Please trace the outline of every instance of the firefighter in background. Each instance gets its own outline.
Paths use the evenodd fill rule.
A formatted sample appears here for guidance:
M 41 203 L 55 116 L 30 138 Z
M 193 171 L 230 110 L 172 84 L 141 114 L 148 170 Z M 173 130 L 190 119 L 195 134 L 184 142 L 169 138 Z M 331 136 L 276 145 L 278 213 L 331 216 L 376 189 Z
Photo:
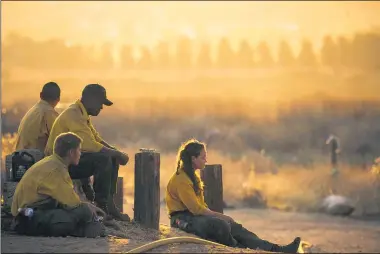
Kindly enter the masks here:
M 338 161 L 338 156 L 340 152 L 340 144 L 339 139 L 335 135 L 331 134 L 327 140 L 325 145 L 330 145 L 331 149 L 330 152 L 331 172 L 329 191 L 330 194 L 336 194 L 338 189 L 338 178 L 339 174 Z
M 55 109 L 60 100 L 60 88 L 57 83 L 53 82 L 49 82 L 44 85 L 40 94 L 40 101 L 35 104 L 25 115 L 22 119 L 19 126 L 17 134 L 17 138 L 15 148 L 16 152 L 23 149 L 36 149 L 42 152 L 44 151 L 53 124 L 58 115 Z
M 380 205 L 380 157 L 379 157 L 375 159 L 374 164 L 373 166 L 372 164 L 371 172 L 373 179 L 373 184 L 375 187 L 375 198 L 378 202 Z
M 339 140 L 336 136 L 331 134 L 327 140 L 326 143 L 327 145 L 331 144 L 331 154 L 330 152 L 331 158 L 331 174 L 332 176 L 336 176 L 339 174 L 338 165 L 338 155 L 340 152 L 340 145 Z
M 63 133 L 56 138 L 54 144 L 54 151 L 52 155 L 46 157 L 35 164 L 26 171 L 16 188 L 12 203 L 11 212 L 15 219 L 15 231 L 20 234 L 39 236 L 68 236 L 91 237 L 104 236 L 105 230 L 104 226 L 99 220 L 98 214 L 105 216 L 104 212 L 100 209 L 89 203 L 82 203 L 73 188 L 73 184 L 68 171 L 69 165 L 78 165 L 81 153 L 80 149 L 82 140 L 75 133 Z

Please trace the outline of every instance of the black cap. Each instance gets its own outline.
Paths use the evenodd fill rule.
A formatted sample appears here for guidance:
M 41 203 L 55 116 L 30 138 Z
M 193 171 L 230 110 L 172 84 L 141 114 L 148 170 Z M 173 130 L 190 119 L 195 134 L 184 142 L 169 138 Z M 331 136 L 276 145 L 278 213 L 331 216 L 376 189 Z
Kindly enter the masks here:
M 114 105 L 112 104 L 114 103 L 107 99 L 106 93 L 106 89 L 102 86 L 98 84 L 89 84 L 83 89 L 82 93 L 82 97 L 94 96 L 102 100 L 104 105 L 109 106 Z

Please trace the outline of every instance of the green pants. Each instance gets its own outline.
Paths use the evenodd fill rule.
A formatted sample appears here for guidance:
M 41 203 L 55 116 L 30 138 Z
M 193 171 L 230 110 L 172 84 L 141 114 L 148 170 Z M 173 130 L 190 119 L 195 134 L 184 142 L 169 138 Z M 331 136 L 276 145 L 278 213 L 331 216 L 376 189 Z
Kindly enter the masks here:
M 41 209 L 35 208 L 33 216 L 30 218 L 20 215 L 15 218 L 16 224 L 15 229 L 17 233 L 25 235 L 40 236 L 82 236 L 83 229 L 86 224 L 92 222 L 94 218 L 92 213 L 88 206 L 82 203 L 80 206 L 71 210 L 62 209 L 58 208 L 50 209 Z
M 103 153 L 98 152 L 96 153 L 91 153 L 87 152 L 82 154 L 78 165 L 69 165 L 69 172 L 71 179 L 81 179 L 82 185 L 89 185 L 89 177 L 94 176 L 94 180 L 93 187 L 95 194 L 95 201 L 99 203 L 106 203 L 116 192 L 116 188 L 118 176 L 119 165 L 116 161 L 116 159 L 109 156 Z
M 179 228 L 185 231 L 196 235 L 204 239 L 214 241 L 232 247 L 240 247 L 254 249 L 260 249 L 266 251 L 271 251 L 274 245 L 276 245 L 261 239 L 255 234 L 245 229 L 242 225 L 235 222 L 230 224 L 216 217 L 204 216 L 196 216 L 187 211 L 185 212 L 177 213 L 170 218 L 172 227 L 178 227 L 177 222 L 181 221 L 187 223 L 187 228 Z

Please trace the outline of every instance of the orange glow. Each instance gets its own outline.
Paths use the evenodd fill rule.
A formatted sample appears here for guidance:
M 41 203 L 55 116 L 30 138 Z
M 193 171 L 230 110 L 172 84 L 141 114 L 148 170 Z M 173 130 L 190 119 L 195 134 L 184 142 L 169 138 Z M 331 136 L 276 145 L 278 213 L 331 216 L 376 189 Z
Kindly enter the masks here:
M 90 2 L 70 1 L 66 2 L 50 1 L 14 2 L 6 1 L 2 3 L 2 30 L 3 36 L 13 31 L 41 40 L 53 37 L 59 37 L 79 43 L 92 44 L 111 40 L 119 45 L 123 43 L 142 44 L 152 47 L 163 37 L 169 39 L 181 33 L 195 37 L 200 40 L 215 40 L 222 36 L 227 35 L 233 39 L 236 45 L 238 39 L 244 37 L 255 42 L 264 39 L 273 44 L 280 38 L 291 39 L 291 43 L 296 47 L 301 39 L 306 37 L 313 41 L 317 41 L 326 34 L 349 34 L 356 31 L 380 26 L 380 19 L 377 15 L 380 11 L 380 3 L 373 1 L 344 2 L 332 1 L 310 2 L 252 1 L 195 2 L 148 2 L 118 1 L 114 2 L 102 1 Z

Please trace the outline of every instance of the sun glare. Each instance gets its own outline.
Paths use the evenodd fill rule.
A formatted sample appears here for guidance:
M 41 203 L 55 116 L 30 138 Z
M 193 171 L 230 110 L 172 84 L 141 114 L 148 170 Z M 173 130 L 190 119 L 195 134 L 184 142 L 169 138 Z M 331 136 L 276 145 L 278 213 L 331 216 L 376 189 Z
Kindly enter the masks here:
M 182 27 L 180 27 L 179 30 L 180 34 L 185 36 L 189 38 L 190 39 L 196 39 L 197 35 L 195 30 L 192 27 L 186 26 Z

